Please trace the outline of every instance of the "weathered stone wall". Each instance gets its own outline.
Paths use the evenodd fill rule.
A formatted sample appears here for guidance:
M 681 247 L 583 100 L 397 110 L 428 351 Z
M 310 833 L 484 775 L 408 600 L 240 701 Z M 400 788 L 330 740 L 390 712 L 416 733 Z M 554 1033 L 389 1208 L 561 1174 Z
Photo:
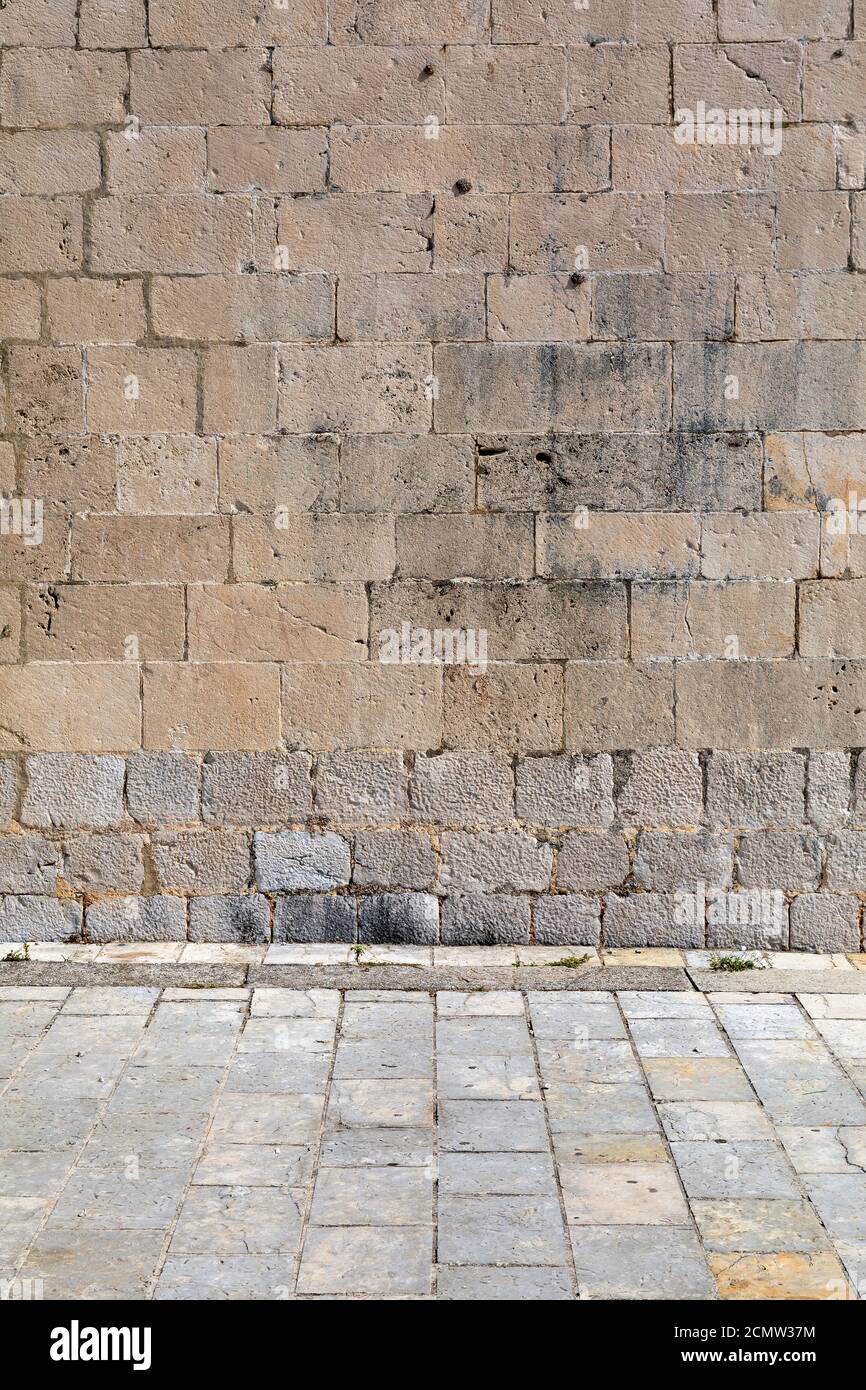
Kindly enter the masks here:
M 585 0 L 439 0 L 9 0 L 0 12 L 0 333 L 3 337 L 0 478 L 0 940 L 148 938 L 753 945 L 858 950 L 866 882 L 866 552 L 857 504 L 866 497 L 866 7 L 857 0 Z

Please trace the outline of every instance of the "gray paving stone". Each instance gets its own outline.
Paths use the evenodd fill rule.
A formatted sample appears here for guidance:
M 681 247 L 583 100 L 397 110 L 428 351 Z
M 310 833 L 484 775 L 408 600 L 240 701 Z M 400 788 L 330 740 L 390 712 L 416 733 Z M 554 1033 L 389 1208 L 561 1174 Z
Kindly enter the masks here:
M 558 1200 L 551 1198 L 492 1196 L 471 1197 L 441 1196 L 438 1209 L 438 1257 L 446 1264 L 513 1265 L 525 1266 L 540 1265 L 564 1266 L 567 1259 L 567 1246 Z
M 664 1057 L 725 1057 L 729 1054 L 725 1039 L 714 1022 L 688 1019 L 637 1019 L 630 1026 L 635 1047 L 641 1058 Z
M 671 1149 L 680 1177 L 689 1199 L 749 1198 L 797 1198 L 800 1194 L 783 1152 L 772 1142 L 734 1140 L 723 1142 L 704 1142 L 672 1141 Z
M 242 1143 L 271 1144 L 276 1146 L 313 1143 L 318 1135 L 324 1102 L 322 1097 L 314 1095 L 243 1095 L 223 1094 L 214 1115 L 211 1138 L 224 1143 Z
M 661 1163 L 608 1163 L 597 1165 L 586 1163 L 560 1163 L 560 1179 L 568 1223 L 581 1225 L 618 1224 L 688 1225 L 691 1219 L 673 1166 L 669 1161 Z
M 553 1162 L 548 1153 L 442 1153 L 438 1163 L 439 1193 L 446 1195 L 525 1195 L 557 1198 L 557 1190 Z
M 167 1230 L 173 1219 L 188 1176 L 186 1168 L 147 1169 L 131 1163 L 126 1170 L 115 1168 L 104 1170 L 80 1168 L 72 1175 L 54 1207 L 49 1222 L 51 1228 L 117 1231 L 122 1230 Z
M 307 1235 L 298 1280 L 298 1292 L 310 1294 L 375 1295 L 426 1295 L 431 1289 L 432 1229 L 421 1227 L 358 1227 L 310 1228 Z
M 692 1019 L 713 1021 L 713 1013 L 706 999 L 697 993 L 680 995 L 661 991 L 619 991 L 617 997 L 624 1013 L 629 1021 L 641 1019 Z
M 543 1106 L 533 1101 L 442 1100 L 439 1111 L 440 1149 L 444 1152 L 547 1152 L 548 1145 Z
M 330 1053 L 308 1053 L 287 1055 L 282 1053 L 245 1053 L 236 1057 L 233 1061 L 226 1080 L 226 1094 L 315 1094 L 324 1090 L 330 1067 Z
M 50 1201 L 43 1197 L 14 1195 L 0 1197 L 0 1263 L 4 1269 L 13 1269 L 23 1258 L 50 1207 Z
M 515 1017 L 494 1017 L 490 1018 L 467 1018 L 438 1020 L 436 1031 L 437 1052 L 440 1057 L 475 1057 L 500 1055 L 507 1056 L 531 1055 L 531 1045 L 525 1019 Z
M 772 1136 L 772 1127 L 758 1104 L 753 1101 L 673 1101 L 658 1103 L 659 1116 L 669 1139 L 692 1140 L 717 1140 L 736 1139 L 769 1140 Z
M 559 1085 L 548 1089 L 544 1095 L 552 1132 L 556 1134 L 573 1134 L 618 1133 L 622 1134 L 655 1133 L 660 1128 L 650 1100 L 642 1085 L 622 1084 L 586 1083 L 579 1086 Z
M 573 1226 L 570 1231 L 580 1296 L 591 1300 L 634 1299 L 657 1300 L 663 1285 L 665 1297 L 671 1299 L 706 1300 L 714 1298 L 716 1289 L 694 1232 L 683 1227 Z
M 532 993 L 528 997 L 534 1033 L 538 1039 L 572 1040 L 583 1037 L 588 1040 L 603 1039 L 625 1039 L 628 1035 L 613 997 L 605 1001 L 586 1000 L 577 995 L 563 999 Z
M 641 1081 L 641 1071 L 628 1042 L 616 1039 L 596 1041 L 578 1039 L 572 1042 L 556 1043 L 541 1038 L 537 1044 L 539 1064 L 544 1081 L 547 1085 L 576 1084 L 586 1081 L 594 1082 L 635 1083 Z
M 432 1169 L 417 1167 L 396 1167 L 376 1168 L 368 1166 L 359 1168 L 341 1167 L 320 1169 L 316 1181 L 309 1221 L 315 1226 L 429 1226 L 432 1220 L 433 1202 Z
M 336 1056 L 333 1075 L 339 1079 L 433 1079 L 434 1063 L 432 1045 L 411 1037 L 402 1041 L 396 1040 L 389 1042 L 379 1038 L 371 1040 L 341 1040 Z
M 194 1186 L 186 1195 L 171 1241 L 171 1254 L 230 1255 L 253 1255 L 296 1254 L 299 1245 L 302 1225 L 302 1201 L 299 1195 L 286 1190 L 243 1186 L 208 1187 Z
M 132 1113 L 109 1106 L 103 1118 L 96 1124 L 89 1142 L 80 1159 L 80 1167 L 107 1171 L 115 1167 L 122 1169 L 132 1160 L 143 1170 L 158 1169 L 176 1170 L 193 1164 L 207 1131 L 208 1110 L 184 1108 L 179 1098 L 163 1095 L 153 1097 L 153 1109 L 145 1113 Z M 156 1108 L 173 1102 L 171 1110 Z
M 217 1142 L 206 1147 L 195 1169 L 191 1182 L 197 1186 L 301 1187 L 310 1182 L 313 1174 L 313 1151 L 306 1146 L 239 1144 L 224 1144 Z
M 72 990 L 63 1005 L 62 1012 L 66 1015 L 112 1015 L 117 1014 L 148 1015 L 159 995 L 159 990 L 152 987 L 80 987 Z
M 866 1060 L 866 1019 L 833 1019 L 815 1019 L 815 1027 L 838 1059 Z
M 393 1000 L 373 1002 L 363 1002 L 350 995 L 346 1000 L 341 1022 L 341 1039 L 379 1039 L 385 1042 L 391 1042 L 396 1038 L 410 1038 L 433 1047 L 433 1014 L 431 1001 L 425 999 L 421 1005 Z
M 437 1298 L 450 1301 L 565 1301 L 574 1299 L 568 1270 L 551 1267 L 494 1267 L 468 1266 L 453 1268 L 439 1266 L 437 1278 Z
M 353 1128 L 335 1131 L 325 1130 L 321 1147 L 320 1160 L 325 1167 L 379 1167 L 390 1166 L 431 1168 L 434 1160 L 434 1137 L 432 1128 L 410 1127 L 396 1128 Z
M 328 1114 L 328 1122 L 349 1127 L 412 1127 L 433 1125 L 433 1088 L 431 1083 L 423 1080 L 337 1080 L 333 1083 Z
M 705 1249 L 716 1252 L 809 1251 L 829 1248 L 829 1241 L 813 1208 L 804 1200 L 739 1198 L 708 1201 L 693 1201 L 691 1206 Z
M 3 1137 L 4 1146 L 25 1151 L 47 1151 L 77 1148 L 83 1143 L 92 1128 L 99 1111 L 99 1101 L 92 1097 L 72 1097 L 46 1103 L 38 1097 L 11 1098 L 8 1093 L 0 1099 L 0 1133 Z
M 436 1005 L 439 1017 L 492 1016 L 524 1016 L 523 996 L 516 991 L 499 991 L 491 990 L 472 993 L 442 991 L 436 995 Z
M 38 1197 L 43 1198 L 52 1197 L 58 1190 L 73 1161 L 73 1156 L 69 1153 L 33 1152 L 0 1150 L 0 1196 Z
M 141 1230 L 95 1230 L 84 1227 L 61 1229 L 50 1223 L 37 1237 L 20 1272 L 22 1279 L 41 1278 L 44 1282 L 44 1297 L 54 1300 L 75 1300 L 105 1299 L 144 1300 L 160 1255 L 164 1237 L 162 1232 Z
M 274 1052 L 285 1052 L 295 1055 L 306 1052 L 319 1053 L 330 1053 L 333 1049 L 336 1030 L 335 1020 L 324 1018 L 253 1018 L 248 1021 L 238 1042 L 238 1054 Z
M 745 1038 L 815 1038 L 815 1031 L 794 1004 L 778 1005 L 728 1004 L 716 1006 L 717 1017 L 732 1039 Z
M 437 1065 L 437 1086 L 440 1097 L 448 1099 L 506 1100 L 511 1099 L 541 1099 L 533 1060 L 529 1057 L 498 1056 L 480 1057 L 476 1062 L 468 1057 L 440 1056 Z
M 836 1063 L 823 1043 L 804 1040 L 737 1040 L 737 1053 L 770 1119 L 777 1124 L 793 1125 L 814 1124 L 866 1124 L 866 1104 Z
M 866 1248 L 866 1173 L 825 1174 L 807 1174 L 803 1180 L 807 1192 L 834 1241 L 841 1241 Z
M 866 1171 L 866 1126 L 777 1126 L 777 1133 L 795 1170 L 801 1174 L 828 1173 L 849 1173 L 853 1170 Z
M 170 1255 L 166 1261 L 154 1294 L 155 1301 L 245 1300 L 284 1300 L 291 1296 L 295 1277 L 295 1261 L 288 1257 L 241 1255 L 219 1257 Z

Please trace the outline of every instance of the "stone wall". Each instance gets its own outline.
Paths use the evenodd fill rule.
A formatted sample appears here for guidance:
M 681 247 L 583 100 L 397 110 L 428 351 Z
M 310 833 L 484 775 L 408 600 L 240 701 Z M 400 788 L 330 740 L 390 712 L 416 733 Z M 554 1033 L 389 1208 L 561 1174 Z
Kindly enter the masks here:
M 0 12 L 0 827 L 0 940 L 149 938 L 654 944 L 859 949 L 866 870 L 866 556 L 858 506 L 866 496 L 866 5 L 785 0 L 440 0 L 11 0 Z

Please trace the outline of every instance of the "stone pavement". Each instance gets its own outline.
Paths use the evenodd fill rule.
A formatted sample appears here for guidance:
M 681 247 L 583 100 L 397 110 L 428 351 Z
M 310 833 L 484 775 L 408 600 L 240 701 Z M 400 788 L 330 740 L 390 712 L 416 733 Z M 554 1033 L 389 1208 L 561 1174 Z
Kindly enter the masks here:
M 0 1270 L 15 1294 L 53 1299 L 530 1298 L 853 1298 L 866 1287 L 866 994 L 842 993 L 478 990 L 441 992 L 262 988 L 195 989 L 93 986 L 80 988 L 9 986 L 0 990 L 3 1075 L 0 1085 Z

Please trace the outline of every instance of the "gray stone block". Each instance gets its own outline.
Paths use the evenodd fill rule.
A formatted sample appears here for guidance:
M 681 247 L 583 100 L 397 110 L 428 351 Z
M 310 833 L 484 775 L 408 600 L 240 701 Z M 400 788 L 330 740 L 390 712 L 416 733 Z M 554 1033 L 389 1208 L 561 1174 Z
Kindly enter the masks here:
M 553 856 L 552 848 L 519 831 L 482 832 L 445 832 L 441 838 L 442 866 L 440 872 L 440 886 L 448 890 L 468 893 L 531 890 L 542 892 L 549 890 Z
M 126 788 L 128 809 L 131 816 L 142 825 L 185 824 L 199 820 L 200 768 L 196 761 L 183 752 L 140 752 L 127 758 Z
M 630 865 L 628 848 L 621 834 L 611 833 L 569 833 L 564 836 L 557 855 L 556 882 L 559 889 L 600 891 L 621 886 L 630 873 Z
M 728 829 L 746 829 L 800 825 L 805 817 L 805 758 L 795 752 L 743 752 L 722 750 L 711 754 L 708 766 L 707 795 L 707 820 L 712 825 Z
M 745 887 L 790 890 L 808 890 L 817 888 L 821 874 L 821 844 L 814 832 L 801 832 L 766 831 L 744 835 L 740 838 L 737 855 L 737 870 L 739 882 Z
M 761 949 L 783 950 L 787 948 L 789 935 L 788 906 L 779 890 L 763 888 L 748 888 L 736 892 L 719 894 L 707 904 L 707 943 L 710 948 Z
M 0 825 L 7 825 L 16 817 L 18 802 L 18 765 L 16 759 L 9 757 L 0 757 Z
M 618 814 L 625 824 L 645 826 L 689 826 L 698 824 L 702 820 L 703 802 L 702 772 L 697 756 L 675 748 L 656 748 L 631 754 L 617 798 Z
M 851 785 L 851 761 L 848 753 L 840 750 L 821 750 L 810 754 L 808 765 L 807 794 L 807 812 L 809 820 L 820 830 L 829 830 L 848 821 L 850 817 Z
M 651 831 L 639 833 L 635 851 L 633 874 L 635 884 L 640 888 L 662 891 L 692 888 L 700 881 L 719 887 L 730 887 L 732 882 L 733 850 L 733 836 L 722 836 L 707 832 Z
M 278 753 L 274 752 L 211 752 L 205 756 L 202 766 L 202 812 L 204 821 L 216 824 L 258 826 L 301 821 L 311 813 L 312 801 L 310 774 L 312 759 L 307 752 Z
M 605 827 L 612 823 L 614 816 L 613 793 L 613 764 L 609 754 L 600 754 L 592 758 L 562 756 L 527 758 L 518 763 L 516 779 L 516 809 L 518 818 L 530 824 L 558 827 L 564 826 Z
M 529 898 L 508 895 L 452 894 L 443 900 L 441 938 L 443 944 L 468 945 L 528 944 L 530 924 Z
M 159 887 L 198 893 L 232 892 L 245 889 L 249 885 L 251 876 L 249 835 L 245 832 L 206 829 L 198 831 L 159 832 L 154 835 L 151 850 L 154 869 Z
M 409 789 L 412 817 L 416 822 L 454 826 L 458 828 L 480 824 L 508 824 L 514 818 L 514 778 L 510 760 L 493 754 L 448 752 L 433 756 L 420 756 L 416 758 Z
M 87 905 L 85 912 L 86 935 L 89 942 L 157 941 L 181 941 L 187 938 L 187 899 L 173 896 L 156 896 L 148 897 L 128 896 L 121 898 L 107 898 Z
M 704 920 L 696 915 L 691 921 L 678 911 L 679 905 L 675 894 L 641 893 L 629 897 L 607 896 L 603 917 L 604 944 L 609 947 L 662 946 L 685 948 L 704 946 Z
M 189 940 L 205 942 L 235 942 L 243 944 L 256 944 L 270 940 L 270 906 L 267 899 L 258 893 L 248 895 L 216 896 L 204 896 L 190 900 Z
M 834 952 L 860 952 L 860 902 L 856 897 L 826 893 L 803 893 L 794 898 L 790 908 L 790 944 L 792 949 Z
M 0 899 L 0 941 L 67 941 L 80 935 L 82 923 L 82 909 L 79 903 L 69 900 L 61 900 L 39 895 L 8 896 Z
M 292 890 L 324 890 L 348 884 L 351 872 L 349 841 L 331 832 L 317 834 L 304 831 L 285 831 L 276 833 L 258 832 L 254 838 L 256 884 L 261 889 L 281 891 Z
M 27 784 L 22 807 L 22 823 L 39 827 L 90 828 L 109 828 L 117 825 L 123 820 L 123 800 L 124 762 L 120 757 L 61 753 L 43 753 L 29 756 L 24 760 Z
M 52 893 L 63 867 L 62 847 L 58 842 L 36 834 L 0 835 L 0 892 L 37 894 Z
M 127 835 L 84 833 L 73 838 L 68 836 L 64 843 L 66 853 L 63 877 L 76 890 L 104 889 L 125 892 L 136 892 L 142 888 L 144 880 L 144 867 L 142 857 L 143 837 L 136 835 Z
M 594 946 L 598 944 L 600 931 L 600 905 L 598 900 L 577 894 L 556 894 L 539 897 L 535 905 L 535 939 L 538 945 L 574 944 L 584 946 Z
M 863 891 L 866 884 L 866 831 L 851 830 L 836 833 L 827 838 L 827 856 L 826 877 L 827 887 L 833 891 Z
M 401 752 L 342 751 L 320 755 L 317 765 L 315 787 L 316 813 L 338 823 L 370 825 L 387 824 L 405 816 L 407 808 L 406 779 Z
M 428 837 L 421 832 L 396 830 L 362 831 L 354 838 L 354 864 L 352 880 L 356 885 L 420 890 L 432 887 L 436 875 L 438 862 Z
M 288 896 L 277 896 L 275 902 L 274 925 L 274 942 L 354 942 L 356 938 L 356 899 L 351 895 L 299 894 Z
M 379 944 L 392 943 L 426 945 L 437 944 L 439 937 L 439 901 L 434 895 L 422 893 L 365 894 L 358 901 L 358 941 Z

